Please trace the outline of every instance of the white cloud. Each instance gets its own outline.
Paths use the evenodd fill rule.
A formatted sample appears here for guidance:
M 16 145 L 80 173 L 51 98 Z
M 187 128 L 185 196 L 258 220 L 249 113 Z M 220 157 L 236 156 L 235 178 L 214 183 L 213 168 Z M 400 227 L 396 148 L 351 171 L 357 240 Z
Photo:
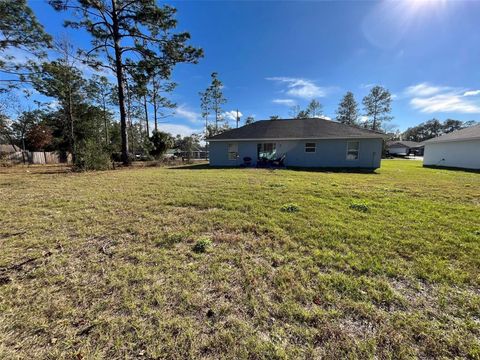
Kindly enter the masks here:
M 425 113 L 446 112 L 473 113 L 480 113 L 480 106 L 472 102 L 462 99 L 462 96 L 457 94 L 451 93 L 447 93 L 445 94 L 441 94 L 430 97 L 424 98 L 415 98 L 411 99 L 410 104 L 415 108 Z
M 192 111 L 187 109 L 185 105 L 180 105 L 175 111 L 175 113 L 174 117 L 182 119 L 186 119 L 188 121 L 192 123 L 198 123 L 202 122 L 202 120 L 199 113 Z
M 237 117 L 237 110 L 232 110 L 230 111 L 224 112 L 223 115 L 227 120 L 236 121 Z M 238 112 L 238 116 L 241 118 L 243 115 L 239 110 Z
M 273 103 L 288 106 L 292 106 L 296 105 L 296 104 L 295 100 L 291 99 L 273 99 L 272 101 Z
M 422 83 L 408 87 L 405 91 L 407 95 L 414 96 L 429 96 L 440 93 L 441 92 L 447 91 L 451 89 L 450 87 L 440 86 L 434 86 L 430 85 L 427 83 Z
M 372 87 L 376 85 L 372 83 L 362 84 L 364 83 L 360 84 L 360 88 L 367 89 Z
M 324 97 L 327 95 L 328 89 L 324 87 L 320 87 L 310 80 L 298 78 L 282 77 L 269 77 L 265 79 L 267 80 L 285 84 L 288 87 L 285 93 L 291 96 L 302 98 L 308 100 L 317 97 Z
M 472 90 L 470 91 L 465 91 L 463 95 L 464 96 L 473 96 L 480 95 L 480 90 Z
M 427 83 L 422 83 L 408 87 L 405 91 L 405 94 L 411 97 L 410 103 L 413 108 L 425 113 L 447 112 L 470 113 L 480 113 L 480 103 L 475 101 L 467 100 L 463 97 L 480 94 L 480 91 L 465 91 L 465 89 L 455 88 L 447 86 L 434 86 Z
M 163 124 L 159 124 L 159 130 L 162 131 L 167 132 L 175 136 L 178 134 L 182 136 L 182 137 L 191 135 L 194 133 L 199 133 L 203 131 L 202 129 L 197 129 L 184 125 L 161 123 Z

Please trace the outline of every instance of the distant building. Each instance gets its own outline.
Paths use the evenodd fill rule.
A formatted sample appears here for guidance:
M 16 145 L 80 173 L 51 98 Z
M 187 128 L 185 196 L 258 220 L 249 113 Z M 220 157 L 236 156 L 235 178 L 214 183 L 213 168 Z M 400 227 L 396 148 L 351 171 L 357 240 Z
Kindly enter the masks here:
M 422 143 L 411 141 L 388 141 L 386 145 L 387 150 L 391 155 L 406 156 L 411 154 L 414 155 L 423 156 L 424 150 L 424 145 L 422 141 Z

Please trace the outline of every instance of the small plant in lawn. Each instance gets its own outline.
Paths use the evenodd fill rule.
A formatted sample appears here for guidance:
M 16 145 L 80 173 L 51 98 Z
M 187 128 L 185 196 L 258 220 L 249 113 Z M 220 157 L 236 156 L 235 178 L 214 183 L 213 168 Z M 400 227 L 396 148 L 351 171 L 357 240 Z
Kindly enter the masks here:
M 209 247 L 210 247 L 212 242 L 211 242 L 210 238 L 206 237 L 201 237 L 201 238 L 197 240 L 192 249 L 195 253 L 202 253 L 206 252 Z
M 286 204 L 281 207 L 281 211 L 284 212 L 292 213 L 300 211 L 300 209 L 298 205 L 292 203 L 290 204 Z
M 352 203 L 349 207 L 354 210 L 362 212 L 368 212 L 369 210 L 369 208 L 367 204 L 361 203 Z

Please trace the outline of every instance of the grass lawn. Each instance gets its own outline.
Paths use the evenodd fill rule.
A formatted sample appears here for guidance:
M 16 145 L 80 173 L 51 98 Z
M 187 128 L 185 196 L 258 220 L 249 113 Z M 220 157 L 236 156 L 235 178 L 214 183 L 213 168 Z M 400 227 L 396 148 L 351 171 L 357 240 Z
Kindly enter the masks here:
M 386 160 L 375 174 L 316 172 L 282 170 L 175 168 L 142 168 L 92 173 L 57 173 L 54 168 L 18 168 L 0 170 L 0 358 L 138 358 L 143 359 L 228 358 L 234 359 L 313 358 L 480 358 L 480 173 L 422 168 L 419 161 Z

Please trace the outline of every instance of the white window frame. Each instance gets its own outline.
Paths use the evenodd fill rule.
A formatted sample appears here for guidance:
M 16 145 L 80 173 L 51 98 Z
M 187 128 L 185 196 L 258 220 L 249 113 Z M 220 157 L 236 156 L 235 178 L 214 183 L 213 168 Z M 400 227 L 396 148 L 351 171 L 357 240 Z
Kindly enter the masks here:
M 346 154 L 346 160 L 349 161 L 357 161 L 359 160 L 360 146 L 360 141 L 356 140 L 358 141 L 347 141 Z M 350 159 L 348 158 L 349 152 L 349 145 L 352 143 L 357 143 L 358 145 L 356 151 L 357 151 L 357 155 L 355 159 Z
M 305 142 L 304 151 L 306 153 L 316 153 L 316 143 L 314 142 Z M 308 149 L 312 149 L 313 147 L 313 151 L 307 151 L 307 147 Z M 309 145 L 313 144 L 313 146 L 307 146 L 308 143 Z
M 238 149 L 238 143 L 228 143 L 227 146 L 227 156 L 229 161 L 235 161 L 237 160 L 239 156 Z

